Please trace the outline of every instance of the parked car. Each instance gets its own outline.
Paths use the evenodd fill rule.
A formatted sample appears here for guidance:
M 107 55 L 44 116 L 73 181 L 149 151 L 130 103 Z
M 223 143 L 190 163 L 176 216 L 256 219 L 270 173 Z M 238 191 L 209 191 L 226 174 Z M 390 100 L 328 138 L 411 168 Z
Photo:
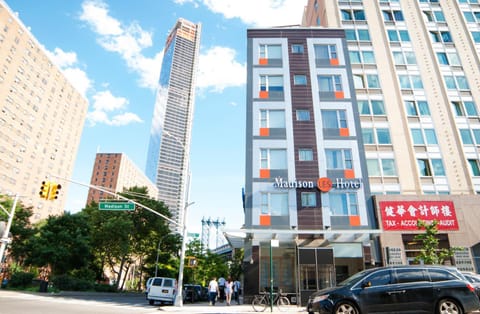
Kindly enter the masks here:
M 157 301 L 161 303 L 169 303 L 173 304 L 175 301 L 177 285 L 177 281 L 173 278 L 159 277 L 152 277 L 147 280 L 147 299 L 150 305 L 152 305 Z
M 192 303 L 201 301 L 205 301 L 209 298 L 207 294 L 205 294 L 205 290 L 201 285 L 189 284 L 185 284 L 184 287 L 183 294 L 183 298 L 184 302 L 190 302 Z
M 480 301 L 475 293 L 475 289 L 455 267 L 417 265 L 419 266 L 398 266 L 382 267 L 365 270 L 355 274 L 340 283 L 335 287 L 323 289 L 311 295 L 306 308 L 309 313 L 334 314 L 348 313 L 352 314 L 385 313 L 432 313 L 439 314 L 456 313 L 460 314 L 480 310 Z
M 466 272 L 462 272 L 462 273 L 467 280 L 474 286 L 478 297 L 480 298 L 480 275 L 476 273 Z

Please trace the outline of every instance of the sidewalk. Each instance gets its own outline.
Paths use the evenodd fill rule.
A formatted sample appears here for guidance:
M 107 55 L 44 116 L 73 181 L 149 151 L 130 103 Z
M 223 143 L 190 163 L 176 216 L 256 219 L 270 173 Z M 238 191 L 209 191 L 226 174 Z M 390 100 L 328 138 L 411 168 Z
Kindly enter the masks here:
M 171 306 L 161 306 L 157 309 L 161 312 L 170 313 L 176 312 L 179 313 L 190 313 L 194 314 L 209 313 L 223 314 L 224 313 L 256 313 L 251 305 L 252 304 L 243 304 L 239 305 L 233 304 L 228 306 L 224 303 L 217 302 L 215 306 L 211 306 L 205 302 L 191 304 L 189 303 L 184 304 L 183 307 Z M 299 307 L 295 305 L 291 305 L 287 307 L 282 307 L 281 311 L 275 305 L 273 308 L 273 313 L 299 313 L 306 314 L 305 307 Z M 262 313 L 270 313 L 270 307 L 269 307 Z

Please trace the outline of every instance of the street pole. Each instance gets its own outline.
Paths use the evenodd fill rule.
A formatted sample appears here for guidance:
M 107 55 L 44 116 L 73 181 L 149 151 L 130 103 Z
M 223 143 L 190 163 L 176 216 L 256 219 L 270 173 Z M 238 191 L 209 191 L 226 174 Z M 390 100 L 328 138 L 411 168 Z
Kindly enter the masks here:
M 273 271 L 272 254 L 272 239 L 270 242 L 270 309 L 272 313 L 273 311 Z
M 187 222 L 187 208 L 191 205 L 195 203 L 193 202 L 185 204 L 183 222 L 183 232 L 181 249 L 180 260 L 179 272 L 178 281 L 178 290 L 175 301 L 175 305 L 181 307 L 183 307 L 183 283 L 184 263 L 186 251 L 187 231 L 186 220 Z
M 6 249 L 7 244 L 9 241 L 9 237 L 8 237 L 12 223 L 16 207 L 17 202 L 19 197 L 18 193 L 15 197 L 12 208 L 10 214 L 2 207 L 2 208 L 7 214 L 9 218 L 2 237 L 0 240 L 1 241 L 0 252 L 0 263 L 4 262 L 3 261 L 4 253 Z

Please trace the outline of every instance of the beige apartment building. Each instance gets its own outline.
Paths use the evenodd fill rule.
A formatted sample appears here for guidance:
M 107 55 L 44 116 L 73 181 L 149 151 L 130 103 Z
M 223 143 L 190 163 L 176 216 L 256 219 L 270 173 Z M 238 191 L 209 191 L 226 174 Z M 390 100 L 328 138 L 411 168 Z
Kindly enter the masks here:
M 370 187 L 381 233 L 378 237 L 380 245 L 371 258 L 375 264 L 410 264 L 421 246 L 412 239 L 418 232 L 414 224 L 418 219 L 439 221 L 439 235 L 441 247 L 459 246 L 464 248 L 451 262 L 463 270 L 480 271 L 480 236 L 478 230 L 480 203 L 480 113 L 480 6 L 477 0 L 380 0 L 376 1 L 358 0 L 344 1 L 308 0 L 302 25 L 344 29 L 353 77 L 365 151 Z
M 158 189 L 136 165 L 123 153 L 97 153 L 96 156 L 91 178 L 90 184 L 114 193 L 121 192 L 125 189 L 136 186 L 141 187 L 147 187 L 149 196 L 154 199 L 158 199 Z M 97 203 L 103 199 L 113 198 L 112 195 L 90 187 L 88 194 L 87 205 L 93 201 Z
M 43 47 L 34 37 L 28 29 L 11 10 L 4 1 L 0 1 L 0 176 L 0 195 L 19 195 L 19 200 L 26 206 L 32 206 L 33 210 L 32 222 L 36 222 L 49 216 L 63 214 L 69 185 L 67 181 L 58 178 L 70 178 L 73 171 L 88 105 L 87 101 L 72 85 L 57 66 L 52 63 Z M 54 181 L 62 185 L 58 198 L 54 201 L 45 201 L 39 197 L 41 183 L 44 179 Z

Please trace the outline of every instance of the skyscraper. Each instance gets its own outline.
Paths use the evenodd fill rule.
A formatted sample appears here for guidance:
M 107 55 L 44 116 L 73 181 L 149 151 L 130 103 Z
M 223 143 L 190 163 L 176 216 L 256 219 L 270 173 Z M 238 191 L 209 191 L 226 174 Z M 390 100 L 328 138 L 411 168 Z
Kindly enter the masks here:
M 59 215 L 64 213 L 69 183 L 55 177 L 70 178 L 72 174 L 88 107 L 87 100 L 75 88 L 56 65 L 50 59 L 47 52 L 18 17 L 7 5 L 4 1 L 0 1 L 0 66 L 2 70 L 0 76 L 0 195 L 21 194 L 20 201 L 26 206 L 32 206 L 33 211 L 32 222 L 37 222 L 51 215 Z M 44 201 L 39 196 L 41 181 L 51 180 L 61 184 L 62 188 L 55 201 Z
M 195 82 L 200 42 L 201 25 L 190 22 L 184 19 L 179 19 L 167 38 L 164 53 L 155 104 L 152 123 L 146 168 L 146 173 L 150 180 L 155 183 L 159 191 L 158 199 L 167 205 L 172 215 L 172 219 L 176 221 L 181 225 L 184 221 L 184 208 L 188 199 L 188 193 L 190 176 L 189 157 L 194 108 Z

